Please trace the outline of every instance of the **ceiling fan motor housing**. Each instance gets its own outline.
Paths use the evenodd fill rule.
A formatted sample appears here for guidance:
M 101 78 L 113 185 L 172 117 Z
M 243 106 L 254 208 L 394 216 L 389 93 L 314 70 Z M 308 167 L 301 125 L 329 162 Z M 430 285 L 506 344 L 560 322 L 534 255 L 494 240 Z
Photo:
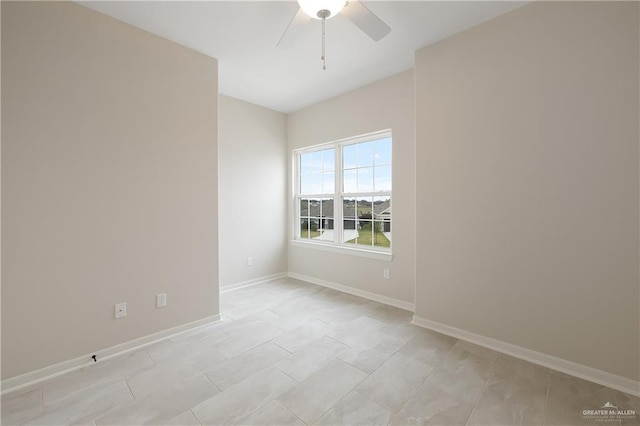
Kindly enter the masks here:
M 344 7 L 346 3 L 345 0 L 298 0 L 298 3 L 301 9 L 309 16 L 315 19 L 319 19 L 320 20 L 329 18 L 337 15 Z

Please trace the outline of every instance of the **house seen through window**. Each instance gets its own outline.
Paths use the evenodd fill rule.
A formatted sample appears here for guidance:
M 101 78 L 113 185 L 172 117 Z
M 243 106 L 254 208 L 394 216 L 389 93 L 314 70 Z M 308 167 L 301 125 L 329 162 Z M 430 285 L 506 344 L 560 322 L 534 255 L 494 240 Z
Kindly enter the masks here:
M 382 132 L 296 152 L 296 216 L 297 222 L 296 239 L 319 243 L 379 251 L 389 252 L 392 244 L 392 215 L 391 211 L 392 185 L 392 138 L 390 132 Z

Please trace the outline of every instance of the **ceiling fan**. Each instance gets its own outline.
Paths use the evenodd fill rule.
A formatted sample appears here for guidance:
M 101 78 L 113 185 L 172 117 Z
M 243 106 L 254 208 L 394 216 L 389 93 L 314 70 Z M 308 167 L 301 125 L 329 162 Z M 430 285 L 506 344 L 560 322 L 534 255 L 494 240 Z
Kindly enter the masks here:
M 346 17 L 366 34 L 375 41 L 379 41 L 391 32 L 391 28 L 383 21 L 366 7 L 363 3 L 358 0 L 298 0 L 299 7 L 277 44 L 276 47 L 283 47 L 289 44 L 299 36 L 305 26 L 312 18 L 322 21 L 322 54 L 321 59 L 323 63 L 323 70 L 326 69 L 325 40 L 325 26 L 326 20 L 341 13 Z

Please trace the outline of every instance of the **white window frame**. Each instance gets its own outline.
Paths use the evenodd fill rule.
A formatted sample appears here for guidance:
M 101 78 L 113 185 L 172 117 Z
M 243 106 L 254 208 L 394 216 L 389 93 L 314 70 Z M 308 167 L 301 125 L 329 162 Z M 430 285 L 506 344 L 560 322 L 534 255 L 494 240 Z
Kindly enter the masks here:
M 393 150 L 393 139 L 391 129 L 376 132 L 304 148 L 293 151 L 293 194 L 294 204 L 292 231 L 293 238 L 290 242 L 293 246 L 311 248 L 326 251 L 390 261 L 393 257 L 393 241 L 390 241 L 390 247 L 365 246 L 341 242 L 344 224 L 343 211 L 343 198 L 349 198 L 386 196 L 390 197 L 390 212 L 393 219 L 393 153 L 391 160 L 392 166 L 391 191 L 344 193 L 344 186 L 342 152 L 344 146 L 391 137 Z M 323 150 L 335 148 L 334 192 L 330 194 L 300 194 L 300 163 L 301 155 Z M 334 241 L 304 239 L 300 238 L 300 204 L 299 200 L 302 195 L 306 198 L 333 199 L 334 212 L 333 217 Z

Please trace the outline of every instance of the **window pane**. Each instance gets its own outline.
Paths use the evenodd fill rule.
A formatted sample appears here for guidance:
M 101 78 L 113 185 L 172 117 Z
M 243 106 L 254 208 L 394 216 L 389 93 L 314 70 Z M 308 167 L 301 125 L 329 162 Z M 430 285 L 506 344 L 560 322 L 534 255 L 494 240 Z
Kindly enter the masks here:
M 309 216 L 309 206 L 308 199 L 301 199 L 299 200 L 300 206 L 300 217 L 305 217 Z
M 370 197 L 360 197 L 357 201 L 357 211 L 358 215 L 356 223 L 356 228 L 358 235 L 354 243 L 360 245 L 371 245 L 371 226 L 373 199 Z
M 300 238 L 308 239 L 316 237 L 320 235 L 319 229 L 319 219 L 316 217 L 320 214 L 321 202 L 319 199 L 311 198 L 302 198 L 300 201 Z
M 310 166 L 311 172 L 318 173 L 322 171 L 322 151 L 311 152 L 311 161 Z
M 342 202 L 343 224 L 343 230 L 342 235 L 341 242 L 346 242 L 356 238 L 357 237 L 356 224 L 356 198 L 343 198 Z
M 356 168 L 351 170 L 345 170 L 343 173 L 343 180 L 344 178 L 343 187 L 343 191 L 346 193 L 353 193 L 357 192 L 357 176 L 358 172 Z
M 300 238 L 307 239 L 315 238 L 321 234 L 320 229 L 320 220 L 317 216 L 320 214 L 321 208 L 321 200 L 312 198 L 304 198 L 300 200 Z
M 330 149 L 322 151 L 323 159 L 323 170 L 324 172 L 333 171 L 335 170 L 335 149 Z
M 334 203 L 333 199 L 323 199 L 321 202 L 321 212 L 320 216 L 324 218 L 333 218 L 334 216 Z
M 309 224 L 308 218 L 302 218 L 301 216 L 300 221 L 300 238 L 309 238 L 309 232 L 308 228 Z
M 347 145 L 343 147 L 343 169 L 354 168 L 357 166 L 357 144 L 353 144 L 351 145 Z
M 358 156 L 358 167 L 364 167 L 373 165 L 374 147 L 374 142 L 367 142 L 363 143 L 357 144 Z
M 392 164 L 391 159 L 392 149 L 391 138 L 386 138 L 375 141 L 375 165 L 388 165 Z
M 391 247 L 391 198 L 387 196 L 383 197 L 374 197 L 374 210 L 373 219 L 375 220 L 374 227 L 375 232 L 374 233 L 373 245 L 381 247 Z
M 390 235 L 391 237 L 390 228 L 390 222 L 378 221 L 374 221 L 373 224 L 374 233 L 373 234 L 373 245 L 379 247 L 390 247 Z M 389 232 L 385 231 L 385 229 L 389 229 Z
M 354 218 L 355 220 L 356 214 L 356 200 L 353 198 L 344 198 L 343 201 L 343 216 L 346 218 Z
M 334 193 L 335 189 L 335 174 L 333 173 L 323 173 L 322 176 L 323 181 L 322 186 L 322 193 L 325 194 L 329 194 Z
M 312 198 L 310 199 L 309 200 L 309 216 L 312 217 L 318 217 L 320 216 L 321 208 L 321 199 Z
M 377 196 L 379 197 L 374 197 L 373 201 L 374 205 L 374 213 L 376 216 L 384 215 L 384 217 L 390 217 L 391 211 L 391 198 L 388 196 Z M 379 219 L 377 216 L 375 219 Z
M 334 230 L 333 207 L 333 200 L 323 200 L 322 205 L 322 212 L 323 216 L 318 220 L 320 220 L 319 227 L 320 234 L 314 238 L 317 240 L 334 242 Z
M 300 174 L 306 174 L 311 172 L 311 163 L 312 159 L 310 153 L 302 153 L 304 154 L 300 154 Z
M 310 217 L 312 218 L 307 218 L 303 219 L 308 223 L 304 224 L 301 230 L 301 237 L 304 238 L 313 239 L 318 237 L 321 235 L 320 226 L 320 222 L 319 218 Z
M 358 183 L 357 187 L 359 192 L 372 192 L 374 188 L 373 185 L 373 168 L 369 167 L 367 168 L 361 168 L 357 169 L 358 175 Z
M 356 222 L 356 229 L 349 233 L 347 229 L 343 232 L 345 233 L 344 242 L 352 244 L 367 246 L 372 246 L 372 234 L 371 229 L 372 225 L 372 221 L 368 220 L 358 219 Z
M 360 219 L 372 219 L 372 197 L 361 197 L 357 199 L 357 217 Z
M 304 174 L 300 176 L 300 194 L 318 194 L 322 193 L 322 175 L 317 173 L 311 174 Z
M 374 168 L 375 181 L 374 184 L 374 191 L 391 191 L 391 166 L 390 165 L 386 166 L 378 166 Z

